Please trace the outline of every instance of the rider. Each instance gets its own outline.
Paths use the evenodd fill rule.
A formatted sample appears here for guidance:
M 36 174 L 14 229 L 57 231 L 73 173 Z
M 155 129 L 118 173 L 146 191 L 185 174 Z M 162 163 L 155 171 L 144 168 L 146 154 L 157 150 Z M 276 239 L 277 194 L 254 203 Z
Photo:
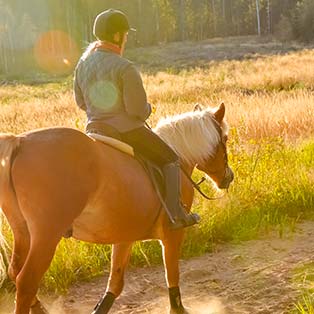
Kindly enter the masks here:
M 93 33 L 97 40 L 90 45 L 80 59 L 75 70 L 74 87 L 75 99 L 78 106 L 86 111 L 88 119 L 87 132 L 98 132 L 118 138 L 132 146 L 136 152 L 140 153 L 160 167 L 164 175 L 166 196 L 165 201 L 172 228 L 176 229 L 193 225 L 198 222 L 198 216 L 194 214 L 187 214 L 180 202 L 180 169 L 178 156 L 164 141 L 147 127 L 145 121 L 151 113 L 151 107 L 147 100 L 141 77 L 134 65 L 128 60 L 122 57 L 130 28 L 127 18 L 120 10 L 110 9 L 99 14 L 94 21 Z

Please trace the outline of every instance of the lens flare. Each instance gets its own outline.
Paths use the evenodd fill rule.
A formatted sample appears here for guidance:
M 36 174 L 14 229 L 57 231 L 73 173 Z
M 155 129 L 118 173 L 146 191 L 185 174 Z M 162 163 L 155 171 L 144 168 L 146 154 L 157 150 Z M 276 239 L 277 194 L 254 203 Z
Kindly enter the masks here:
M 34 56 L 36 61 L 40 68 L 49 73 L 54 74 L 67 74 L 74 70 L 73 69 L 80 55 L 78 47 L 75 41 L 65 32 L 58 30 L 53 30 L 40 34 L 37 40 L 34 47 Z
M 101 111 L 105 112 L 108 111 L 109 113 L 116 104 L 118 97 L 118 91 L 116 87 L 113 83 L 109 81 L 103 80 L 104 81 L 99 81 L 92 84 L 89 90 L 88 95 L 91 102 L 92 106 L 99 108 Z
M 69 67 L 71 64 L 71 63 L 68 59 L 64 58 L 63 60 L 64 64 L 68 65 Z

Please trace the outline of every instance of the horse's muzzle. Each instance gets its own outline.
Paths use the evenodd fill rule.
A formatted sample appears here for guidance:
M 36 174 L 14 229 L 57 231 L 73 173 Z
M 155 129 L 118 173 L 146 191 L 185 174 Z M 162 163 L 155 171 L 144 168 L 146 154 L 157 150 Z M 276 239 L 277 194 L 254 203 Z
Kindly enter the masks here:
M 224 178 L 219 185 L 218 188 L 223 189 L 227 189 L 232 181 L 233 181 L 234 177 L 234 174 L 230 167 L 227 167 L 226 170 Z

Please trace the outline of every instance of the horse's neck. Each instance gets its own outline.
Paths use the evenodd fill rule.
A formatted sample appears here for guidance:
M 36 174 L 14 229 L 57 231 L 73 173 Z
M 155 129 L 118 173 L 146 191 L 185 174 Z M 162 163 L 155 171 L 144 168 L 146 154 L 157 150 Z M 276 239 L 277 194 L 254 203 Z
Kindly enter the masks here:
M 195 143 L 193 142 L 195 137 L 199 138 L 199 134 L 204 128 L 197 127 L 193 128 L 190 120 L 186 119 L 182 119 L 178 125 L 169 122 L 158 127 L 154 130 L 162 139 L 164 141 L 179 155 L 181 163 L 181 167 L 191 174 L 198 161 L 205 153 L 198 147 L 208 147 L 208 145 L 202 145 L 202 142 L 198 139 Z

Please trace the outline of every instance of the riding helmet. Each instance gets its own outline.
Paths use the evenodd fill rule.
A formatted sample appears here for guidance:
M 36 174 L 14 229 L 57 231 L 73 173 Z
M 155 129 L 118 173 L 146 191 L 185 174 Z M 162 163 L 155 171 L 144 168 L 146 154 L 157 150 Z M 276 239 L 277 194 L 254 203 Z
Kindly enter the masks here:
M 130 30 L 134 30 L 130 27 L 127 17 L 124 13 L 118 10 L 114 9 L 109 9 L 104 11 L 97 15 L 95 19 L 93 29 L 93 33 L 96 38 L 103 41 L 106 35 L 114 34 L 117 32 L 126 32 Z

